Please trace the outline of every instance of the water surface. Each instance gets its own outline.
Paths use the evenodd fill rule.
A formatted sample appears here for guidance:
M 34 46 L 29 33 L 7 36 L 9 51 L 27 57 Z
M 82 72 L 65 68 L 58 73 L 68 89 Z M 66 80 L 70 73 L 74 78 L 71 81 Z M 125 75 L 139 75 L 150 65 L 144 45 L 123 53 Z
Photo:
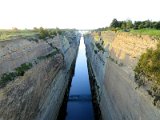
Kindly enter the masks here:
M 86 53 L 85 48 L 84 39 L 85 38 L 81 37 L 79 49 L 77 58 L 76 62 L 75 71 L 74 77 L 73 77 L 70 90 L 69 97 L 67 104 L 67 114 L 65 120 L 94 120 L 94 116 L 92 103 L 91 98 L 91 94 L 89 80 L 87 65 Z

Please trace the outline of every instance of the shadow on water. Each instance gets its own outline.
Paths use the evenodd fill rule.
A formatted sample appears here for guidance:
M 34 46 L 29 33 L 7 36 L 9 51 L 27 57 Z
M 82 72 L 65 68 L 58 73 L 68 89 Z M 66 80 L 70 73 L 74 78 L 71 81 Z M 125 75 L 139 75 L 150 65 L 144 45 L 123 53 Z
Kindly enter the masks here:
M 61 107 L 61 109 L 57 120 L 95 120 L 94 115 L 91 92 L 90 88 L 88 71 L 87 66 L 86 52 L 85 51 L 84 39 L 85 38 L 81 37 L 79 49 L 77 58 L 75 66 L 75 74 L 74 71 L 74 67 L 72 73 L 74 74 L 73 78 L 70 79 L 72 79 L 67 90 L 66 89 L 66 94 L 64 99 L 63 104 Z

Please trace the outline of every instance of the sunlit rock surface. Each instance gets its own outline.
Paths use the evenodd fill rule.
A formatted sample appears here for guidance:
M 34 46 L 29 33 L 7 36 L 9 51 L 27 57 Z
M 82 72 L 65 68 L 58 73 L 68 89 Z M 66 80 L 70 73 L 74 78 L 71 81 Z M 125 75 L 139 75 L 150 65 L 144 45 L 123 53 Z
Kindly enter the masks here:
M 138 36 L 132 35 L 128 33 L 121 33 L 107 32 L 95 33 L 95 32 L 85 36 L 85 42 L 87 49 L 87 57 L 91 68 L 93 73 L 96 80 L 96 86 L 95 88 L 98 95 L 97 100 L 99 104 L 103 120 L 160 120 L 160 111 L 153 103 L 153 99 L 148 93 L 145 89 L 138 87 L 134 80 L 134 68 L 141 54 L 145 52 L 147 48 L 151 48 L 155 49 L 157 42 L 156 40 L 147 36 Z M 104 47 L 104 51 L 100 46 L 96 45 L 98 43 Z

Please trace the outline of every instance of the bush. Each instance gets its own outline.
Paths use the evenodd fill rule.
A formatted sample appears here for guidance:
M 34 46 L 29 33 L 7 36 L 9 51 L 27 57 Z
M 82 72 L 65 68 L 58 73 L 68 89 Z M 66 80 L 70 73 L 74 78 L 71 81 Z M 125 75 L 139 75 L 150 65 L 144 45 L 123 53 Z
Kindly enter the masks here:
M 0 87 L 4 87 L 9 81 L 12 81 L 16 79 L 16 77 L 21 76 L 23 76 L 25 72 L 31 68 L 32 67 L 32 63 L 23 63 L 25 64 L 21 64 L 21 66 L 16 68 L 14 72 L 6 73 L 2 74 L 0 81 Z
M 39 34 L 40 34 L 39 38 L 42 39 L 44 39 L 49 36 L 49 34 L 48 30 L 45 29 L 41 27 L 39 30 Z
M 14 80 L 17 76 L 18 75 L 14 72 L 10 72 L 12 73 L 4 73 L 1 78 L 0 81 L 0 87 L 3 86 L 5 86 L 7 82 Z
M 32 67 L 32 64 L 30 63 L 25 63 L 23 64 L 19 67 L 15 69 L 18 76 L 23 76 L 25 72 L 26 71 Z
M 96 50 L 94 50 L 94 53 L 97 54 L 99 52 Z
M 99 50 L 104 52 L 105 51 L 103 47 L 100 43 L 96 42 L 95 44 L 96 46 Z
M 57 28 L 55 29 L 45 29 L 41 27 L 39 29 L 39 38 L 42 39 L 46 39 L 47 37 L 52 38 L 57 35 L 59 34 L 60 36 L 64 31 Z
M 148 80 L 149 81 L 153 81 L 151 82 L 158 84 L 156 85 L 160 85 L 160 42 L 157 46 L 157 49 L 156 50 L 150 49 L 148 49 L 146 53 L 142 54 L 142 56 L 141 56 L 137 65 L 135 68 L 135 71 L 134 69 L 136 76 L 136 78 L 139 78 L 139 76 L 143 76 L 142 75 L 146 77 Z

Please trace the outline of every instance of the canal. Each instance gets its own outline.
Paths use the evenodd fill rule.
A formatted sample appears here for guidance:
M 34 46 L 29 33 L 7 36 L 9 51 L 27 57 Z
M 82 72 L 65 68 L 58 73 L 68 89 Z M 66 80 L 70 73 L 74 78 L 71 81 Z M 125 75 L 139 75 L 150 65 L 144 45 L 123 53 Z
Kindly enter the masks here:
M 78 54 L 76 62 L 74 75 L 72 79 L 71 85 L 66 105 L 65 111 L 62 112 L 65 112 L 65 117 L 62 119 L 67 120 L 94 120 L 94 112 L 92 102 L 91 90 L 90 89 L 89 78 L 87 66 L 86 50 L 85 49 L 84 39 L 82 35 L 80 42 Z

